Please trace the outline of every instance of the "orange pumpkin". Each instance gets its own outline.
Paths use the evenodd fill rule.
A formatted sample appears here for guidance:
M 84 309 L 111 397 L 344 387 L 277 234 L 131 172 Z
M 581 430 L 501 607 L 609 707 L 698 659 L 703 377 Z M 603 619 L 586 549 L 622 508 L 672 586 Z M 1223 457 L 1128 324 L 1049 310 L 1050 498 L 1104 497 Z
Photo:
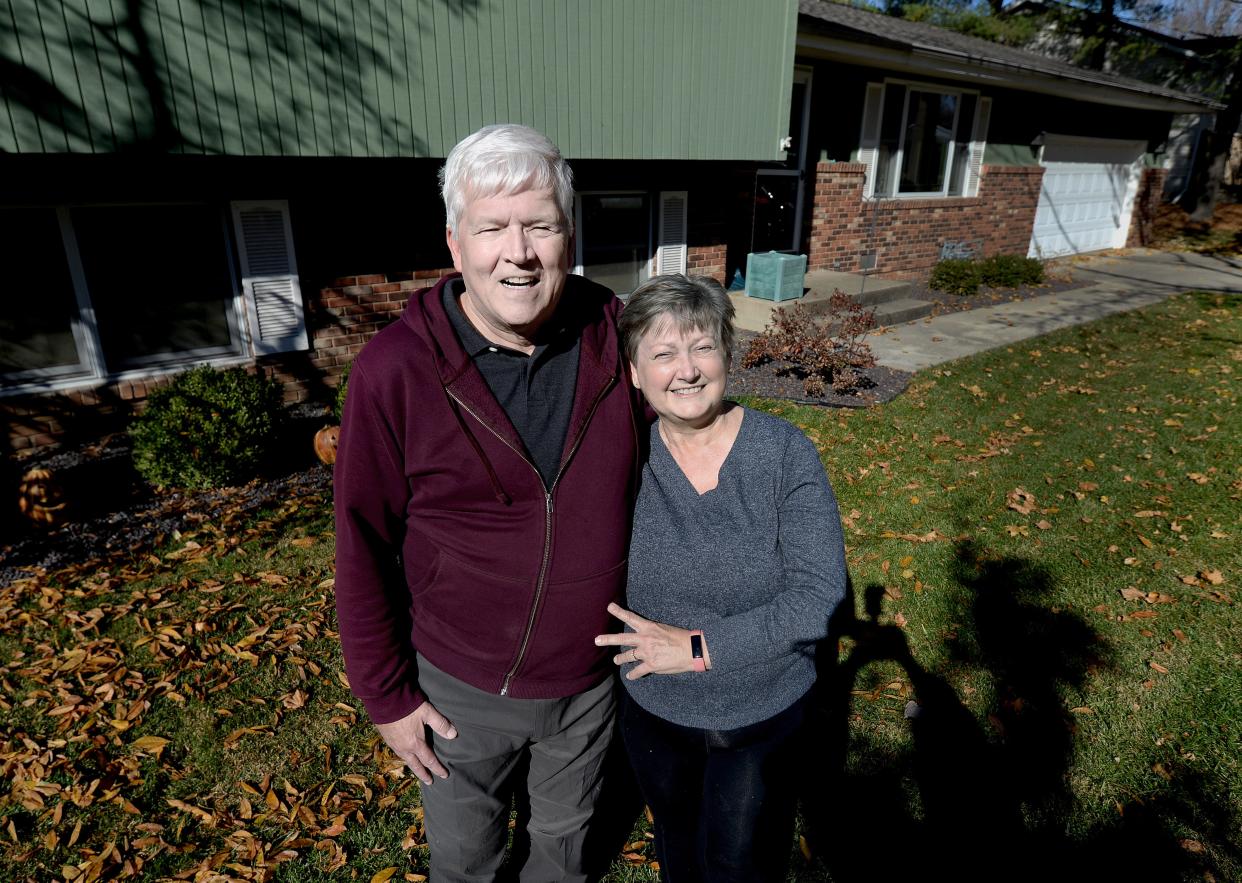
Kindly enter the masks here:
M 339 438 L 340 427 L 336 425 L 326 425 L 316 433 L 314 440 L 315 453 L 321 462 L 327 465 L 331 465 L 335 462 Z
M 18 507 L 23 516 L 39 526 L 51 528 L 57 526 L 67 520 L 67 505 L 64 499 L 64 489 L 51 471 L 44 468 L 33 468 L 23 475 L 18 488 Z

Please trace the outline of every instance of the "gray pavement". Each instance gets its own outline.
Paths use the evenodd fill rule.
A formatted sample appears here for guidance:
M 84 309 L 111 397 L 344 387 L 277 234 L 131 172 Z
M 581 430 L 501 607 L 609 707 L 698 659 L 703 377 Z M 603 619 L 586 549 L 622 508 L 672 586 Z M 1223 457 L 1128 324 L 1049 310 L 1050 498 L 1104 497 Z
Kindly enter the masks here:
M 1122 255 L 1075 257 L 1071 263 L 1074 280 L 1091 282 L 1087 287 L 1031 299 L 941 315 L 880 329 L 866 338 L 880 365 L 911 372 L 1063 328 L 1156 303 L 1173 294 L 1191 289 L 1242 294 L 1242 259 L 1134 250 Z

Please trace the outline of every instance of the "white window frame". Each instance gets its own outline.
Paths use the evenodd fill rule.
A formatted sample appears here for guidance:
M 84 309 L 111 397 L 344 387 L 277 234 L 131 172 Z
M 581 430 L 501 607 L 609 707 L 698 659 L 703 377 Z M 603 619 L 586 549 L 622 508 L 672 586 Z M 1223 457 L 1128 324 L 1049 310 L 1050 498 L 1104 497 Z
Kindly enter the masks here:
M 963 177 L 961 194 L 950 192 L 953 166 L 956 159 L 957 145 L 956 137 L 960 120 L 963 96 L 971 95 L 975 96 L 974 118 L 969 121 L 971 128 L 971 139 L 968 145 L 973 144 L 977 120 L 981 112 L 983 97 L 979 90 L 897 78 L 884 78 L 878 120 L 877 147 L 882 141 L 885 103 L 890 99 L 889 85 L 904 86 L 903 104 L 897 149 L 889 159 L 888 178 L 892 183 L 894 190 L 889 193 L 871 193 L 874 198 L 893 199 L 922 199 L 961 198 L 971 196 L 970 168 Z M 905 145 L 911 93 L 916 91 L 944 95 L 955 95 L 957 99 L 952 127 L 952 137 L 950 141 L 944 168 L 943 185 L 939 191 L 900 191 L 901 171 L 905 153 Z M 874 183 L 869 181 L 868 190 L 873 190 Z M 971 162 L 968 148 L 967 163 Z M 878 170 L 872 175 L 878 177 Z M 877 155 L 876 166 L 880 162 Z M 981 134 L 986 138 L 986 132 Z
M 52 210 L 56 215 L 78 312 L 69 322 L 80 359 L 76 366 L 59 366 L 0 375 L 0 397 L 94 388 L 126 380 L 155 378 L 203 364 L 225 367 L 252 363 L 254 353 L 246 323 L 247 309 L 244 293 L 239 284 L 240 275 L 226 208 L 212 203 L 188 201 L 85 203 L 19 206 L 33 210 Z M 102 347 L 71 212 L 76 208 L 145 207 L 161 208 L 181 205 L 199 206 L 216 211 L 220 221 L 232 294 L 226 302 L 230 342 L 229 346 L 211 347 L 149 357 L 121 368 L 109 369 Z

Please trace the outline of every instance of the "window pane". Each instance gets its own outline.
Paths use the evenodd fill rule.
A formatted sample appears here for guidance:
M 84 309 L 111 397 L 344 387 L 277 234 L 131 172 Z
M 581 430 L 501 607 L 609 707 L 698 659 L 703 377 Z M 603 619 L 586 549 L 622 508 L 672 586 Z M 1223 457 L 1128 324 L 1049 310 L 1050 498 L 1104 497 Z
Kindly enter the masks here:
M 78 311 L 56 213 L 50 208 L 0 210 L 0 249 L 4 268 L 0 292 L 0 374 L 53 369 L 71 369 L 82 361 L 73 334 L 73 323 L 78 319 Z
M 950 144 L 954 133 L 953 128 L 957 99 L 956 95 L 911 90 L 907 106 L 906 124 L 902 148 L 903 152 L 900 185 L 900 192 L 939 192 L 943 190 Z
M 608 287 L 620 296 L 626 296 L 635 289 L 646 276 L 649 256 L 650 203 L 648 194 L 620 194 L 616 195 L 585 195 L 581 196 L 582 228 L 577 234 L 582 237 L 583 274 L 590 279 Z
M 890 84 L 885 87 L 885 93 L 881 126 L 881 138 L 878 153 L 876 173 L 876 182 L 874 191 L 876 195 L 891 195 L 894 191 L 894 163 L 900 143 L 902 115 L 905 105 L 906 88 L 902 85 Z
M 969 150 L 977 101 L 976 95 L 962 95 L 955 143 L 952 174 L 950 180 L 949 193 L 957 195 L 964 192 L 967 168 L 969 161 Z
M 131 207 L 97 207 L 73 209 L 72 216 L 104 354 L 111 370 L 192 351 L 226 351 L 234 345 L 230 319 L 234 295 L 220 212 L 208 206 L 139 206 Z

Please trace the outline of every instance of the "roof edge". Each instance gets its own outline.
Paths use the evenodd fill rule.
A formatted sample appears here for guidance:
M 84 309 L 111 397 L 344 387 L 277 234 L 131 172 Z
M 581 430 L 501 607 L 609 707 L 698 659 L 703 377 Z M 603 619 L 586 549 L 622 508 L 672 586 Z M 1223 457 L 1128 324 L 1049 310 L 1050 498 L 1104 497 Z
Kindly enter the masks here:
M 1101 83 L 1085 72 L 1082 76 L 1041 71 L 994 59 L 984 59 L 967 53 L 911 43 L 881 45 L 877 42 L 855 40 L 809 33 L 800 30 L 797 39 L 797 49 L 817 52 L 828 58 L 843 60 L 865 67 L 891 68 L 906 72 L 978 82 L 981 77 L 986 85 L 1073 98 L 1132 108 L 1180 113 L 1201 113 L 1221 110 L 1226 106 L 1221 102 L 1183 92 L 1177 96 L 1148 91 L 1119 83 Z

